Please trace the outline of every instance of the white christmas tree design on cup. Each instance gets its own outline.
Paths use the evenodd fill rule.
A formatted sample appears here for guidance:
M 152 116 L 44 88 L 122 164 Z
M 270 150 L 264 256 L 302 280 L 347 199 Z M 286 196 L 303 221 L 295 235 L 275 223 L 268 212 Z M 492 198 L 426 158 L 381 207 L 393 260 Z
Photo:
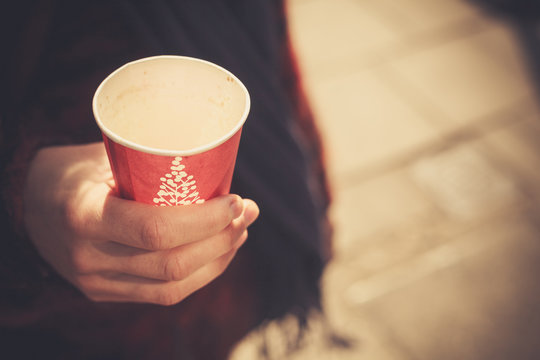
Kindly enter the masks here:
M 162 182 L 159 190 L 153 200 L 156 205 L 165 206 L 174 206 L 181 205 L 200 204 L 204 202 L 200 197 L 197 189 L 196 182 L 193 178 L 193 175 L 189 175 L 184 171 L 185 165 L 181 164 L 182 157 L 175 157 L 170 168 L 171 172 L 166 174 L 160 178 Z

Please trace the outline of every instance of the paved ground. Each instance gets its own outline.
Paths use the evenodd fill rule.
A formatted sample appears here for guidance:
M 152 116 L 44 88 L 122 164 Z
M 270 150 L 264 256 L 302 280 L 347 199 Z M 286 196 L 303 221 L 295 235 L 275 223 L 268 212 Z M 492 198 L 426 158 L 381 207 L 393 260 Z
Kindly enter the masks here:
M 303 351 L 286 357 L 296 360 L 311 359 L 428 360 L 467 360 L 540 359 L 540 113 L 529 64 L 534 64 L 517 31 L 504 21 L 488 16 L 482 9 L 461 0 L 292 0 L 290 4 L 291 26 L 306 74 L 306 83 L 328 147 L 329 163 L 336 199 L 332 212 L 336 228 L 336 255 L 325 274 L 323 286 L 329 324 L 341 334 L 353 340 L 354 346 L 346 349 L 331 346 L 325 341 L 316 318 Z M 253 353 L 262 336 L 280 338 L 272 324 L 242 342 L 232 360 L 255 359 Z M 277 339 L 271 351 L 276 359 L 285 359 Z M 540 38 L 539 26 L 535 37 Z

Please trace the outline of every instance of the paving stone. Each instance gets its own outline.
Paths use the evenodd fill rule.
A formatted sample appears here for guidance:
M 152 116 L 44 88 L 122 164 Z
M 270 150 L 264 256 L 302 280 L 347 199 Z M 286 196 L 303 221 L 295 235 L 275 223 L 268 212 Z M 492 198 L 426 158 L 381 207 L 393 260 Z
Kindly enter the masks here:
M 385 325 L 399 344 L 397 348 L 405 348 L 416 359 L 475 359 L 534 359 L 536 354 L 540 353 L 540 345 L 535 339 L 540 329 L 540 285 L 536 279 L 540 266 L 540 244 L 537 240 L 538 229 L 524 221 L 521 213 L 501 217 L 498 222 L 494 222 L 443 245 L 436 256 L 431 253 L 420 255 L 415 259 L 389 272 L 410 277 L 405 281 L 399 277 L 380 274 L 374 279 L 367 280 L 351 285 L 353 293 L 376 286 L 377 282 L 387 290 L 365 301 L 358 301 L 358 311 Z
M 415 91 L 422 95 L 426 101 L 438 107 L 445 116 L 439 119 L 433 119 L 443 130 L 454 129 L 518 104 L 522 99 L 532 97 L 533 89 L 520 54 L 521 50 L 506 27 L 500 25 L 491 27 L 475 35 L 422 51 L 397 61 L 392 65 L 403 79 L 411 85 L 407 91 Z
M 427 192 L 431 194 L 436 204 L 448 215 L 465 221 L 481 217 L 499 209 L 508 207 L 523 200 L 523 196 L 511 175 L 504 174 L 495 167 L 480 154 L 469 146 L 460 145 L 431 157 L 420 160 L 411 168 L 410 172 L 413 179 Z
M 400 1 L 384 0 L 369 0 L 361 2 L 362 6 L 373 10 L 374 14 L 380 16 L 381 20 L 391 28 L 394 29 L 404 36 L 413 33 L 427 31 L 433 31 L 438 28 L 461 21 L 459 20 L 478 17 L 478 10 L 464 1 L 456 0 L 404 0 Z
M 324 81 L 313 87 L 312 92 L 315 109 L 323 135 L 327 142 L 330 168 L 336 176 L 348 171 L 367 166 L 400 154 L 425 142 L 431 141 L 438 136 L 438 131 L 431 123 L 420 115 L 391 89 L 378 75 L 376 71 L 366 71 Z
M 325 67 L 339 67 L 339 62 L 352 56 L 358 57 L 398 38 L 398 32 L 392 30 L 360 6 L 360 2 L 353 0 L 342 0 L 338 2 L 322 0 L 311 0 L 309 1 L 292 1 L 289 5 L 291 35 L 307 75 L 315 75 Z
M 540 116 L 536 114 L 531 114 L 530 118 L 523 121 L 517 121 L 511 125 L 490 133 L 481 141 L 484 147 L 484 153 L 496 160 L 503 171 L 517 179 L 526 194 L 540 200 L 540 141 Z
M 427 197 L 408 179 L 406 174 L 398 171 L 364 182 L 353 187 L 336 192 L 336 197 L 332 215 L 336 228 L 336 235 L 335 239 L 336 251 L 341 254 L 346 254 L 361 245 L 362 240 L 374 234 L 391 229 L 399 228 L 407 224 L 412 226 L 429 222 L 440 213 Z
M 331 347 L 318 317 L 314 315 L 303 351 L 293 354 L 284 353 L 284 343 L 297 329 L 289 317 L 266 325 L 250 334 L 239 346 L 230 360 L 256 359 L 263 339 L 269 340 L 271 354 L 275 359 L 468 360 L 539 359 L 540 322 L 540 205 L 540 111 L 521 107 L 535 99 L 520 48 L 507 26 L 485 16 L 465 0 L 339 0 L 290 0 L 291 30 L 306 75 L 305 80 L 328 147 L 330 172 L 336 186 L 332 215 L 336 229 L 336 255 L 325 271 L 322 284 L 324 306 L 328 322 L 338 333 L 354 341 L 355 346 L 348 348 Z M 514 125 L 508 116 L 517 116 Z

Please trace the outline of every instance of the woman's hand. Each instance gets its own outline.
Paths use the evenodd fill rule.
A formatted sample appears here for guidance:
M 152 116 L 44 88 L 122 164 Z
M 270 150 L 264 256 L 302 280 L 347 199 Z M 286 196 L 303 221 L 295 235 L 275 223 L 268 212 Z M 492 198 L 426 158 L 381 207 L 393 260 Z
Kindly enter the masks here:
M 258 206 L 251 200 L 243 200 L 235 195 L 222 196 L 198 205 L 171 207 L 158 207 L 121 199 L 111 194 L 113 184 L 112 175 L 103 144 L 95 143 L 90 145 L 43 148 L 32 161 L 25 191 L 25 225 L 32 241 L 44 259 L 64 277 L 91 299 L 97 301 L 114 301 L 143 302 L 169 305 L 177 303 L 218 276 L 225 270 L 239 248 L 247 238 L 247 228 L 259 214 Z

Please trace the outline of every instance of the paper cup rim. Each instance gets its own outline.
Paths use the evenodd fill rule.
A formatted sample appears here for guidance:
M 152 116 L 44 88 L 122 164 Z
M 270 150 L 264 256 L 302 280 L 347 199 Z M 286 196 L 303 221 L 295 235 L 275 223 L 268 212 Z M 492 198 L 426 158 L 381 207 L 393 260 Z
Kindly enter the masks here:
M 139 59 L 127 63 L 118 68 L 107 76 L 99 85 L 94 94 L 92 104 L 92 108 L 95 120 L 101 131 L 111 140 L 117 143 L 132 149 L 146 153 L 165 156 L 187 156 L 199 154 L 215 148 L 224 143 L 236 134 L 242 127 L 247 119 L 250 110 L 251 102 L 249 92 L 245 86 L 233 73 L 222 67 L 209 61 L 193 57 L 173 55 L 159 55 Z M 141 145 L 120 136 L 106 127 L 101 120 L 99 111 L 98 110 L 97 99 L 103 88 L 108 81 L 126 68 L 139 63 L 157 60 L 160 59 L 188 60 L 208 65 L 221 71 L 235 80 L 242 90 L 245 95 L 245 102 L 244 111 L 240 119 L 231 130 L 216 140 L 204 145 L 185 150 L 178 150 L 162 149 Z

